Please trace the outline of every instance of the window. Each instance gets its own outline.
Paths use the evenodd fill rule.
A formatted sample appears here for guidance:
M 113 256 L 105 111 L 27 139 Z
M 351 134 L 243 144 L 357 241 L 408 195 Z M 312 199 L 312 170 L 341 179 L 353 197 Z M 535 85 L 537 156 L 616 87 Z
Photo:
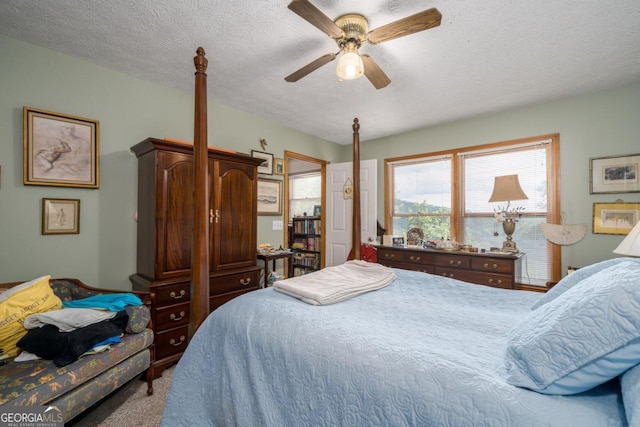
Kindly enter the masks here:
M 290 221 L 295 216 L 301 216 L 305 214 L 312 217 L 314 210 L 314 206 L 321 204 L 321 172 L 312 172 L 314 173 L 302 174 L 293 176 L 289 176 L 289 193 L 290 197 L 289 204 L 289 209 Z
M 506 236 L 501 223 L 497 222 L 494 213 L 502 204 L 488 202 L 492 192 L 495 176 L 517 174 L 522 188 L 529 199 L 511 202 L 511 207 L 522 207 L 513 238 L 519 250 L 526 253 L 519 283 L 527 285 L 544 286 L 549 280 L 557 280 L 560 273 L 560 253 L 559 248 L 548 243 L 542 234 L 540 224 L 547 222 L 558 222 L 559 215 L 556 196 L 558 135 L 552 135 L 436 153 L 386 160 L 389 187 L 386 197 L 393 195 L 391 203 L 386 201 L 386 218 L 392 220 L 385 225 L 393 235 L 406 236 L 407 230 L 413 227 L 422 227 L 426 239 L 454 238 L 461 243 L 466 243 L 481 248 L 501 247 Z

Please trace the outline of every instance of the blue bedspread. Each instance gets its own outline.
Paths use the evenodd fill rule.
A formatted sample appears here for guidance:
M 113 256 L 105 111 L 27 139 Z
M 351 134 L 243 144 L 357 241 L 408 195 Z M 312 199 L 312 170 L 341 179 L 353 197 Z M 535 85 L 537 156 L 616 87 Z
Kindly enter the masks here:
M 246 294 L 229 302 L 210 315 L 200 328 L 177 366 L 162 421 L 163 426 L 566 426 L 625 426 L 626 422 L 617 380 L 588 392 L 573 396 L 548 396 L 512 386 L 505 382 L 504 354 L 507 334 L 541 295 L 536 293 L 489 288 L 417 272 L 394 269 L 398 279 L 385 288 L 334 305 L 313 306 L 268 288 Z

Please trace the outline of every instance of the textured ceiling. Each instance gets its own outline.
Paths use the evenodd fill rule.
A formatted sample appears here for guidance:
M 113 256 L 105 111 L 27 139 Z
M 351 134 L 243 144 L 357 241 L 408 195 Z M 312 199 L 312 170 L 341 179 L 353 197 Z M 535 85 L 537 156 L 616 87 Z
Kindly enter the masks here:
M 312 0 L 331 20 L 345 13 L 360 13 L 366 16 L 372 29 L 434 6 L 442 13 L 442 26 L 377 45 L 364 44 L 360 51 L 371 55 L 393 82 L 379 91 L 365 78 L 339 83 L 335 74 L 335 60 L 295 83 L 286 83 L 283 77 L 324 54 L 338 51 L 333 40 L 288 9 L 288 0 L 145 0 L 1 0 L 0 5 L 0 33 L 120 71 L 130 75 L 186 91 L 193 92 L 193 57 L 198 46 L 205 47 L 209 61 L 208 76 L 209 100 L 262 117 L 266 119 L 341 144 L 351 144 L 351 124 L 354 117 L 360 118 L 362 141 L 450 121 L 611 87 L 640 80 L 640 2 L 636 0 L 432 0 Z

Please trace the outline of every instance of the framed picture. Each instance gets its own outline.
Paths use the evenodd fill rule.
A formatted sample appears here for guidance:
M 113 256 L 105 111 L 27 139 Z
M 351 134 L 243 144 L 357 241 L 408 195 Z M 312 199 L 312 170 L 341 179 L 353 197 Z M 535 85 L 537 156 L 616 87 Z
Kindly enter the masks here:
M 635 155 L 617 156 L 590 159 L 590 194 L 617 193 L 640 192 L 640 182 L 639 178 L 640 168 L 640 153 Z
M 284 159 L 275 158 L 275 168 L 274 173 L 278 175 L 284 175 Z
M 23 181 L 25 185 L 60 186 L 90 188 L 99 188 L 99 122 L 95 120 L 61 114 L 48 111 L 40 110 L 24 106 L 23 111 Z
M 593 203 L 593 234 L 605 234 L 624 235 L 628 234 L 638 221 L 640 221 L 640 203 L 611 202 L 613 203 Z
M 269 179 L 258 179 L 257 185 L 258 215 L 282 215 L 282 181 Z
M 314 205 L 313 216 L 320 216 L 321 214 L 321 205 Z
M 252 157 L 257 158 L 264 159 L 264 162 L 258 166 L 257 171 L 258 173 L 272 175 L 273 173 L 273 162 L 274 158 L 273 154 L 265 152 L 253 150 L 251 152 Z
M 80 199 L 56 199 L 42 198 L 42 235 L 63 234 L 79 234 L 80 230 Z

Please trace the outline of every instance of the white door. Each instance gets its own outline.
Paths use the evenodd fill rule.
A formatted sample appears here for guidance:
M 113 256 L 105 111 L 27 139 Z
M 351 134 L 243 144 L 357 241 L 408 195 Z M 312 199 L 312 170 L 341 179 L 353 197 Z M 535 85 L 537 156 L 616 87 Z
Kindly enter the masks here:
M 329 164 L 327 168 L 325 229 L 326 233 L 325 251 L 326 257 L 325 266 L 339 265 L 345 262 L 351 249 L 353 200 L 344 198 L 343 188 L 349 178 L 353 183 L 353 167 L 351 162 L 343 163 Z M 361 240 L 366 243 L 370 237 L 375 238 L 377 230 L 377 159 L 361 161 L 360 166 L 361 222 Z

